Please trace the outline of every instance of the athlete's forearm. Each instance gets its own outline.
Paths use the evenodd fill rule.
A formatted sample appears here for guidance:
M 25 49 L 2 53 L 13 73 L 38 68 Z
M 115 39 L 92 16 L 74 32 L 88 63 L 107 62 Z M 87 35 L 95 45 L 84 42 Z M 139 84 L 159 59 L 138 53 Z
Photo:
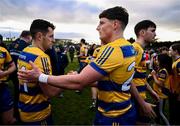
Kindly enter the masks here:
M 57 96 L 59 93 L 63 91 L 63 89 L 52 86 L 47 84 L 45 85 L 41 83 L 39 84 L 41 88 L 41 89 L 45 95 L 47 95 L 49 97 Z
M 15 66 L 14 62 L 12 63 L 8 66 L 8 69 L 4 71 L 5 76 L 10 74 L 16 70 L 16 66 Z
M 137 99 L 137 103 L 138 102 L 140 106 L 144 106 L 143 105 L 145 101 L 144 100 L 140 95 L 135 85 L 136 84 L 131 83 L 131 86 L 130 91 L 132 95 L 135 99 L 136 101 Z
M 153 90 L 149 84 L 147 82 L 146 85 L 147 86 L 146 89 L 150 92 L 154 91 Z
M 83 80 L 80 80 L 79 75 L 63 75 L 61 76 L 49 76 L 48 78 L 48 82 L 46 82 L 50 85 L 61 88 L 66 89 L 73 89 L 71 90 L 75 89 L 79 89 L 78 90 L 83 88 L 86 84 L 83 83 Z

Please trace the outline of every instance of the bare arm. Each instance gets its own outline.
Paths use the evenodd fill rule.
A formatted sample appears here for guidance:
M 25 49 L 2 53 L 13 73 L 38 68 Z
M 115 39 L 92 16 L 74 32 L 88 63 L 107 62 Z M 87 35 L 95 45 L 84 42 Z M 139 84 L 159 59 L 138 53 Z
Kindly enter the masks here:
M 81 89 L 88 85 L 89 85 L 96 81 L 101 79 L 103 76 L 103 75 L 99 73 L 95 70 L 89 65 L 82 70 L 80 74 L 72 75 L 67 75 L 55 76 L 49 75 L 48 78 L 47 83 L 52 86 L 61 88 L 66 89 Z M 23 71 L 19 71 L 18 73 L 18 77 L 21 79 L 28 81 L 32 81 L 36 80 L 37 82 L 39 75 L 40 77 L 41 72 L 35 65 L 34 63 L 30 62 L 30 65 L 31 63 L 33 69 L 31 70 Z M 44 85 L 46 85 L 45 83 Z
M 63 92 L 63 89 L 52 86 L 47 84 L 45 86 L 43 83 L 39 83 L 41 89 L 46 96 L 50 97 L 57 96 L 62 90 Z
M 74 75 L 70 75 L 54 76 L 49 76 L 48 79 L 48 84 L 50 84 L 50 85 L 59 87 L 67 89 L 81 89 L 88 85 L 89 85 L 102 78 L 104 76 L 102 75 L 96 71 L 89 65 L 88 66 L 84 68 L 80 74 Z
M 13 61 L 12 64 L 11 62 L 8 66 L 8 69 L 4 71 L 0 71 L 0 78 L 6 76 L 10 74 L 16 70 L 16 67 Z
M 144 113 L 150 117 L 151 118 L 155 118 L 156 116 L 156 115 L 152 107 L 155 107 L 153 105 L 144 101 L 144 100 L 140 95 L 135 85 L 136 84 L 131 83 L 131 86 L 130 91 L 132 95 L 141 107 Z
M 155 100 L 159 101 L 160 99 L 158 95 L 151 87 L 148 83 L 146 83 L 147 87 L 147 90 L 150 94 Z
M 153 98 L 157 100 L 158 102 L 160 99 L 157 93 L 153 90 L 149 84 L 150 83 L 146 83 L 147 89 L 147 90 Z M 152 76 L 156 76 L 156 72 L 153 70 L 151 73 Z

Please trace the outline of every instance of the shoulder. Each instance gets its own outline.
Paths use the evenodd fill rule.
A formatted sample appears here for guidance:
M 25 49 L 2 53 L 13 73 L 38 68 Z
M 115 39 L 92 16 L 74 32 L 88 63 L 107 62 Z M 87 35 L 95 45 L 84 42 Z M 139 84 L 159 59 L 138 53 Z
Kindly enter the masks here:
M 141 53 L 142 54 L 144 50 L 143 49 L 137 42 L 135 42 L 132 44 L 136 52 Z
M 106 52 L 104 51 L 112 52 L 117 56 L 119 56 L 119 54 L 123 56 L 124 57 L 130 57 L 135 55 L 135 51 L 131 43 L 130 43 L 124 39 L 119 39 L 115 41 L 106 45 L 101 47 L 100 50 L 100 52 Z
M 40 49 L 36 47 L 30 46 L 29 46 L 25 48 L 21 53 L 19 57 L 19 59 L 23 59 L 29 61 L 30 60 L 34 62 L 35 60 L 40 59 L 43 57 L 45 57 L 49 58 L 50 57 L 46 54 Z
M 29 47 L 24 48 L 23 52 L 28 52 L 38 56 L 45 55 L 46 55 L 45 52 L 44 52 L 40 49 L 36 47 L 32 46 L 27 46 Z

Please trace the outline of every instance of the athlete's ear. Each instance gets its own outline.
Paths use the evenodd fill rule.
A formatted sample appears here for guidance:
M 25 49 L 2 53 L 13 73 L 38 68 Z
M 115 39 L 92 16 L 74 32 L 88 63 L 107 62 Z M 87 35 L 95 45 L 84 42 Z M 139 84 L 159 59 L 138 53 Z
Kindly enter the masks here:
M 43 36 L 44 35 L 40 32 L 37 32 L 35 36 L 36 40 L 41 41 Z
M 143 29 L 141 29 L 139 33 L 140 36 L 144 36 L 145 34 L 145 30 Z
M 117 20 L 114 20 L 113 23 L 114 30 L 119 29 L 121 24 L 121 22 Z

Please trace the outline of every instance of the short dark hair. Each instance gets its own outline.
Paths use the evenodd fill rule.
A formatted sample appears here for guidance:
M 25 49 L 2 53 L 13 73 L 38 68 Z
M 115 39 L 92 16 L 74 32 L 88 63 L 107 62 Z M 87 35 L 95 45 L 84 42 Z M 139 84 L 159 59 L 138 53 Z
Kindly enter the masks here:
M 134 31 L 137 37 L 138 35 L 140 31 L 140 30 L 145 29 L 146 30 L 150 27 L 156 28 L 156 24 L 150 20 L 144 20 L 140 22 L 135 25 Z
M 175 44 L 171 45 L 172 49 L 175 51 L 177 51 L 180 56 L 180 44 L 178 43 Z
M 165 46 L 163 46 L 160 48 L 160 52 L 165 51 L 169 51 L 169 49 Z
M 26 37 L 31 35 L 30 31 L 26 30 L 23 30 L 20 36 L 21 37 Z
M 86 43 L 85 39 L 82 38 L 80 41 L 81 43 L 85 44 Z
M 51 27 L 54 31 L 55 27 L 52 23 L 51 23 L 45 20 L 41 19 L 35 19 L 32 23 L 30 27 L 30 32 L 32 36 L 32 38 L 34 38 L 36 33 L 38 32 L 47 33 L 48 32 L 48 28 Z
M 122 29 L 124 30 L 127 24 L 128 24 L 129 16 L 129 15 L 126 9 L 122 7 L 116 6 L 117 7 L 110 8 L 103 11 L 99 16 L 99 18 L 106 18 L 112 20 L 119 20 L 122 24 Z

